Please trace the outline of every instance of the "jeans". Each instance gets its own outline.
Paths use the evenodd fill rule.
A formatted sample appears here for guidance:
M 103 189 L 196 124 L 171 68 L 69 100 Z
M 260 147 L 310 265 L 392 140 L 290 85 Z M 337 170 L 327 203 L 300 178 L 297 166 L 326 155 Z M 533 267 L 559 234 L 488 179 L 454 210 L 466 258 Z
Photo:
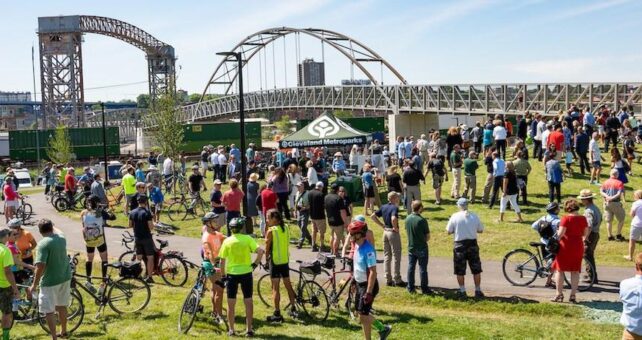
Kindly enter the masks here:
M 312 243 L 312 239 L 308 229 L 309 217 L 309 211 L 299 211 L 298 219 L 297 222 L 299 227 L 301 231 L 301 238 L 299 239 L 299 243 L 301 246 L 306 239 L 311 245 Z
M 221 182 L 225 183 L 226 182 L 227 172 L 227 166 L 226 164 L 224 165 L 219 165 L 219 176 L 218 176 L 221 181 Z
M 617 148 L 618 138 L 618 132 L 616 131 L 611 131 L 606 134 L 606 136 L 604 141 L 605 149 L 604 147 L 604 152 L 610 152 L 609 145 L 611 141 L 613 144 L 613 148 Z
M 522 197 L 522 204 L 526 205 L 528 203 L 527 196 L 527 190 L 528 176 L 517 176 L 517 178 L 523 180 L 524 182 L 524 186 L 519 188 L 519 192 Z
M 585 174 L 585 171 L 590 172 L 591 168 L 587 157 L 587 152 L 579 152 L 578 150 L 577 155 L 578 155 L 580 168 L 581 174 Z
M 409 252 L 409 261 L 407 277 L 407 288 L 409 292 L 415 292 L 415 268 L 418 262 L 419 267 L 420 281 L 420 285 L 422 293 L 426 293 L 428 290 L 428 275 L 427 268 L 429 256 L 429 252 L 427 248 L 426 249 L 417 251 L 413 251 Z
M 478 154 L 480 154 L 482 150 L 482 140 L 480 140 L 478 141 L 473 143 L 474 145 L 474 151 Z
M 288 204 L 289 196 L 289 192 L 280 192 L 276 193 L 278 198 L 277 203 L 277 207 L 279 211 L 285 219 L 290 219 L 290 213 Z
M 220 165 L 218 164 L 213 164 L 213 180 L 219 179 L 220 181 Z
M 549 202 L 553 202 L 555 198 L 557 198 L 557 202 L 561 204 L 561 183 L 554 183 L 549 181 L 548 183 L 549 189 Z
M 414 186 L 406 186 L 406 208 L 408 212 L 412 212 L 412 201 L 415 200 L 421 200 L 421 194 L 420 187 L 421 186 L 418 185 Z
M 488 203 L 492 187 L 493 187 L 494 180 L 493 173 L 487 174 L 483 192 L 482 201 L 484 203 Z
M 533 142 L 533 158 L 537 158 L 539 161 L 543 161 L 542 160 L 543 153 L 541 140 L 538 140 L 534 139 Z
M 495 176 L 494 178 L 492 190 L 492 195 L 489 204 L 489 208 L 493 207 L 497 199 L 497 196 L 499 191 L 502 187 L 504 176 Z
M 390 229 L 384 231 L 384 264 L 385 274 L 387 282 L 391 282 L 394 280 L 395 283 L 403 282 L 402 281 L 400 273 L 401 251 L 402 245 L 400 236 L 398 232 L 395 232 Z M 394 279 L 391 271 L 391 264 L 394 259 L 393 271 L 394 270 Z
M 498 154 L 499 154 L 502 159 L 506 159 L 506 150 L 507 142 L 504 138 L 504 140 L 497 140 L 495 141 Z

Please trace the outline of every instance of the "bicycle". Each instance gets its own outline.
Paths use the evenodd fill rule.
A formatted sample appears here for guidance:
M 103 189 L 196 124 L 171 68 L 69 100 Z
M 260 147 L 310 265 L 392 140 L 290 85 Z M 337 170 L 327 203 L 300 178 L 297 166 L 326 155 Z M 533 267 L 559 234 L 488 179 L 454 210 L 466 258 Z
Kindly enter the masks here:
M 197 313 L 203 313 L 204 307 L 200 303 L 206 290 L 207 290 L 206 286 L 208 279 L 202 267 L 200 266 L 196 266 L 199 268 L 196 281 L 195 281 L 194 285 L 188 294 L 181 308 L 178 324 L 178 331 L 186 335 L 191 328 L 195 320 Z M 226 315 L 222 316 L 222 323 L 226 334 L 229 330 L 229 326 Z M 226 314 L 225 308 L 223 308 L 224 314 Z
M 190 210 L 189 207 L 191 204 L 190 200 L 189 204 L 184 194 L 181 193 L 179 197 L 174 197 L 174 202 L 169 205 L 167 209 L 167 214 L 170 220 L 175 221 L 183 221 L 187 219 L 188 214 L 191 214 L 193 218 L 196 218 L 204 216 L 206 212 L 210 211 L 209 205 L 201 196 L 199 191 L 195 196 L 196 202 L 193 209 Z
M 16 217 L 20 219 L 24 222 L 31 218 L 33 211 L 31 204 L 27 203 L 25 203 L 25 199 L 30 197 L 25 195 L 21 195 L 19 201 L 20 199 L 20 204 L 17 210 L 16 211 Z
M 546 244 L 539 242 L 530 242 L 529 245 L 537 250 L 534 255 L 531 251 L 524 249 L 515 249 L 507 253 L 504 258 L 502 264 L 502 269 L 504 277 L 512 284 L 516 286 L 527 286 L 534 282 L 537 277 L 546 278 L 552 274 L 551 268 L 554 257 L 553 253 L 543 258 L 542 254 Z M 587 274 L 585 280 L 580 280 L 578 288 L 579 291 L 585 291 L 591 288 L 595 282 L 595 269 L 592 263 L 591 264 L 584 255 L 581 268 L 585 268 Z M 570 286 L 570 280 L 564 274 L 564 279 L 567 285 Z
M 186 259 L 181 251 L 172 251 L 162 252 L 169 245 L 168 241 L 156 239 L 160 247 L 156 249 L 153 275 L 159 275 L 168 286 L 181 287 L 187 282 L 188 276 L 188 267 L 193 268 L 198 267 Z M 128 231 L 122 234 L 121 244 L 128 250 L 119 256 L 118 262 L 129 261 L 134 261 L 136 258 L 136 252 L 130 244 L 134 243 L 134 237 Z
M 336 256 L 328 254 L 321 254 L 325 259 L 323 266 L 327 268 L 330 267 L 332 271 L 327 280 L 320 285 L 326 291 L 330 290 L 328 294 L 329 303 L 339 310 L 340 306 L 340 299 L 345 289 L 348 288 L 346 299 L 343 305 L 351 319 L 356 319 L 357 317 L 356 310 L 354 310 L 354 300 L 357 290 L 357 284 L 353 277 L 352 269 L 353 262 L 351 258 L 341 257 L 338 258 L 342 265 L 341 270 L 336 270 L 336 266 L 335 262 Z M 337 276 L 341 274 L 347 274 L 347 278 L 342 279 L 337 283 Z
M 167 178 L 163 179 L 164 183 L 163 187 L 165 190 L 165 194 L 177 193 L 176 192 L 177 187 L 179 193 L 183 194 L 185 189 L 187 188 L 187 184 L 185 176 L 179 171 L 175 171 L 174 174 Z
M 272 286 L 271 277 L 269 271 L 269 267 L 267 263 L 260 262 L 259 266 L 262 270 L 268 272 L 261 276 L 257 281 L 257 294 L 262 303 L 267 307 L 272 307 Z M 292 283 L 292 287 L 296 290 L 299 285 L 300 279 L 300 271 L 292 268 L 290 268 L 290 279 Z
M 79 210 L 84 209 L 88 206 L 86 200 L 90 193 L 89 191 L 78 191 L 73 198 L 71 202 L 66 194 L 67 193 L 62 193 L 53 200 L 53 205 L 56 210 L 60 212 L 63 212 L 70 209 Z

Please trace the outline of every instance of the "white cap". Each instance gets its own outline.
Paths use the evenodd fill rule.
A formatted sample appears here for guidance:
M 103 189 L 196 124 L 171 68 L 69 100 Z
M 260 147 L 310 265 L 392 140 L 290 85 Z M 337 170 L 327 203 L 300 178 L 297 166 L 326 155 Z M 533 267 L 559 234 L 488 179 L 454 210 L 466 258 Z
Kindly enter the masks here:
M 324 187 L 324 183 L 322 181 L 318 181 L 315 186 L 315 187 L 320 189 Z

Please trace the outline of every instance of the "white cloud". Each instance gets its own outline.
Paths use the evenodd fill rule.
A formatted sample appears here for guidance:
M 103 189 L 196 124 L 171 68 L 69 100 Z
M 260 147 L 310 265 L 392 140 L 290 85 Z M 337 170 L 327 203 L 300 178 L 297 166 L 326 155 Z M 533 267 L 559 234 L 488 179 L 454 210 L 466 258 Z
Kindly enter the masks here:
M 557 59 L 540 60 L 513 64 L 507 65 L 507 68 L 513 71 L 552 79 L 572 78 L 582 76 L 596 67 L 606 61 L 606 59 L 602 57 L 593 57 L 591 58 L 579 58 Z
M 442 24 L 450 22 L 456 19 L 460 19 L 465 16 L 484 9 L 498 2 L 497 0 L 469 0 L 465 1 L 461 1 L 453 3 L 430 12 L 427 16 L 416 18 L 416 21 L 414 25 L 416 29 L 423 30 Z
M 631 0 L 603 0 L 601 1 L 593 2 L 580 7 L 575 7 L 566 11 L 556 14 L 551 18 L 555 20 L 566 19 L 583 15 L 593 12 L 603 10 L 620 5 L 631 2 Z

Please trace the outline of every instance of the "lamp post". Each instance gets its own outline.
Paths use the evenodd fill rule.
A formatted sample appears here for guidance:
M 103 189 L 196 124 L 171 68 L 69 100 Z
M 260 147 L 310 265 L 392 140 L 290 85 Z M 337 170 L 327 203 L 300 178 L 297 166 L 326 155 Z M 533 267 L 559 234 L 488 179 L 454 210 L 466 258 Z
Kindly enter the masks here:
M 242 213 L 244 217 L 247 213 L 247 162 L 245 154 L 246 148 L 245 123 L 244 111 L 243 88 L 243 76 L 242 72 L 243 62 L 241 52 L 220 52 L 216 55 L 224 56 L 225 58 L 232 57 L 236 58 L 238 75 L 239 105 L 239 111 L 240 133 L 241 138 L 240 142 L 241 154 L 241 183 L 243 194 L 244 192 L 242 203 Z M 246 222 L 246 233 L 250 234 L 253 233 L 253 227 L 250 218 Z
M 104 170 L 105 172 L 104 179 L 105 177 L 104 184 L 106 188 L 109 184 L 108 168 L 107 151 L 106 135 L 105 116 L 105 109 L 104 104 L 101 100 L 100 104 L 101 108 L 102 124 L 102 128 L 103 150 L 103 156 Z

